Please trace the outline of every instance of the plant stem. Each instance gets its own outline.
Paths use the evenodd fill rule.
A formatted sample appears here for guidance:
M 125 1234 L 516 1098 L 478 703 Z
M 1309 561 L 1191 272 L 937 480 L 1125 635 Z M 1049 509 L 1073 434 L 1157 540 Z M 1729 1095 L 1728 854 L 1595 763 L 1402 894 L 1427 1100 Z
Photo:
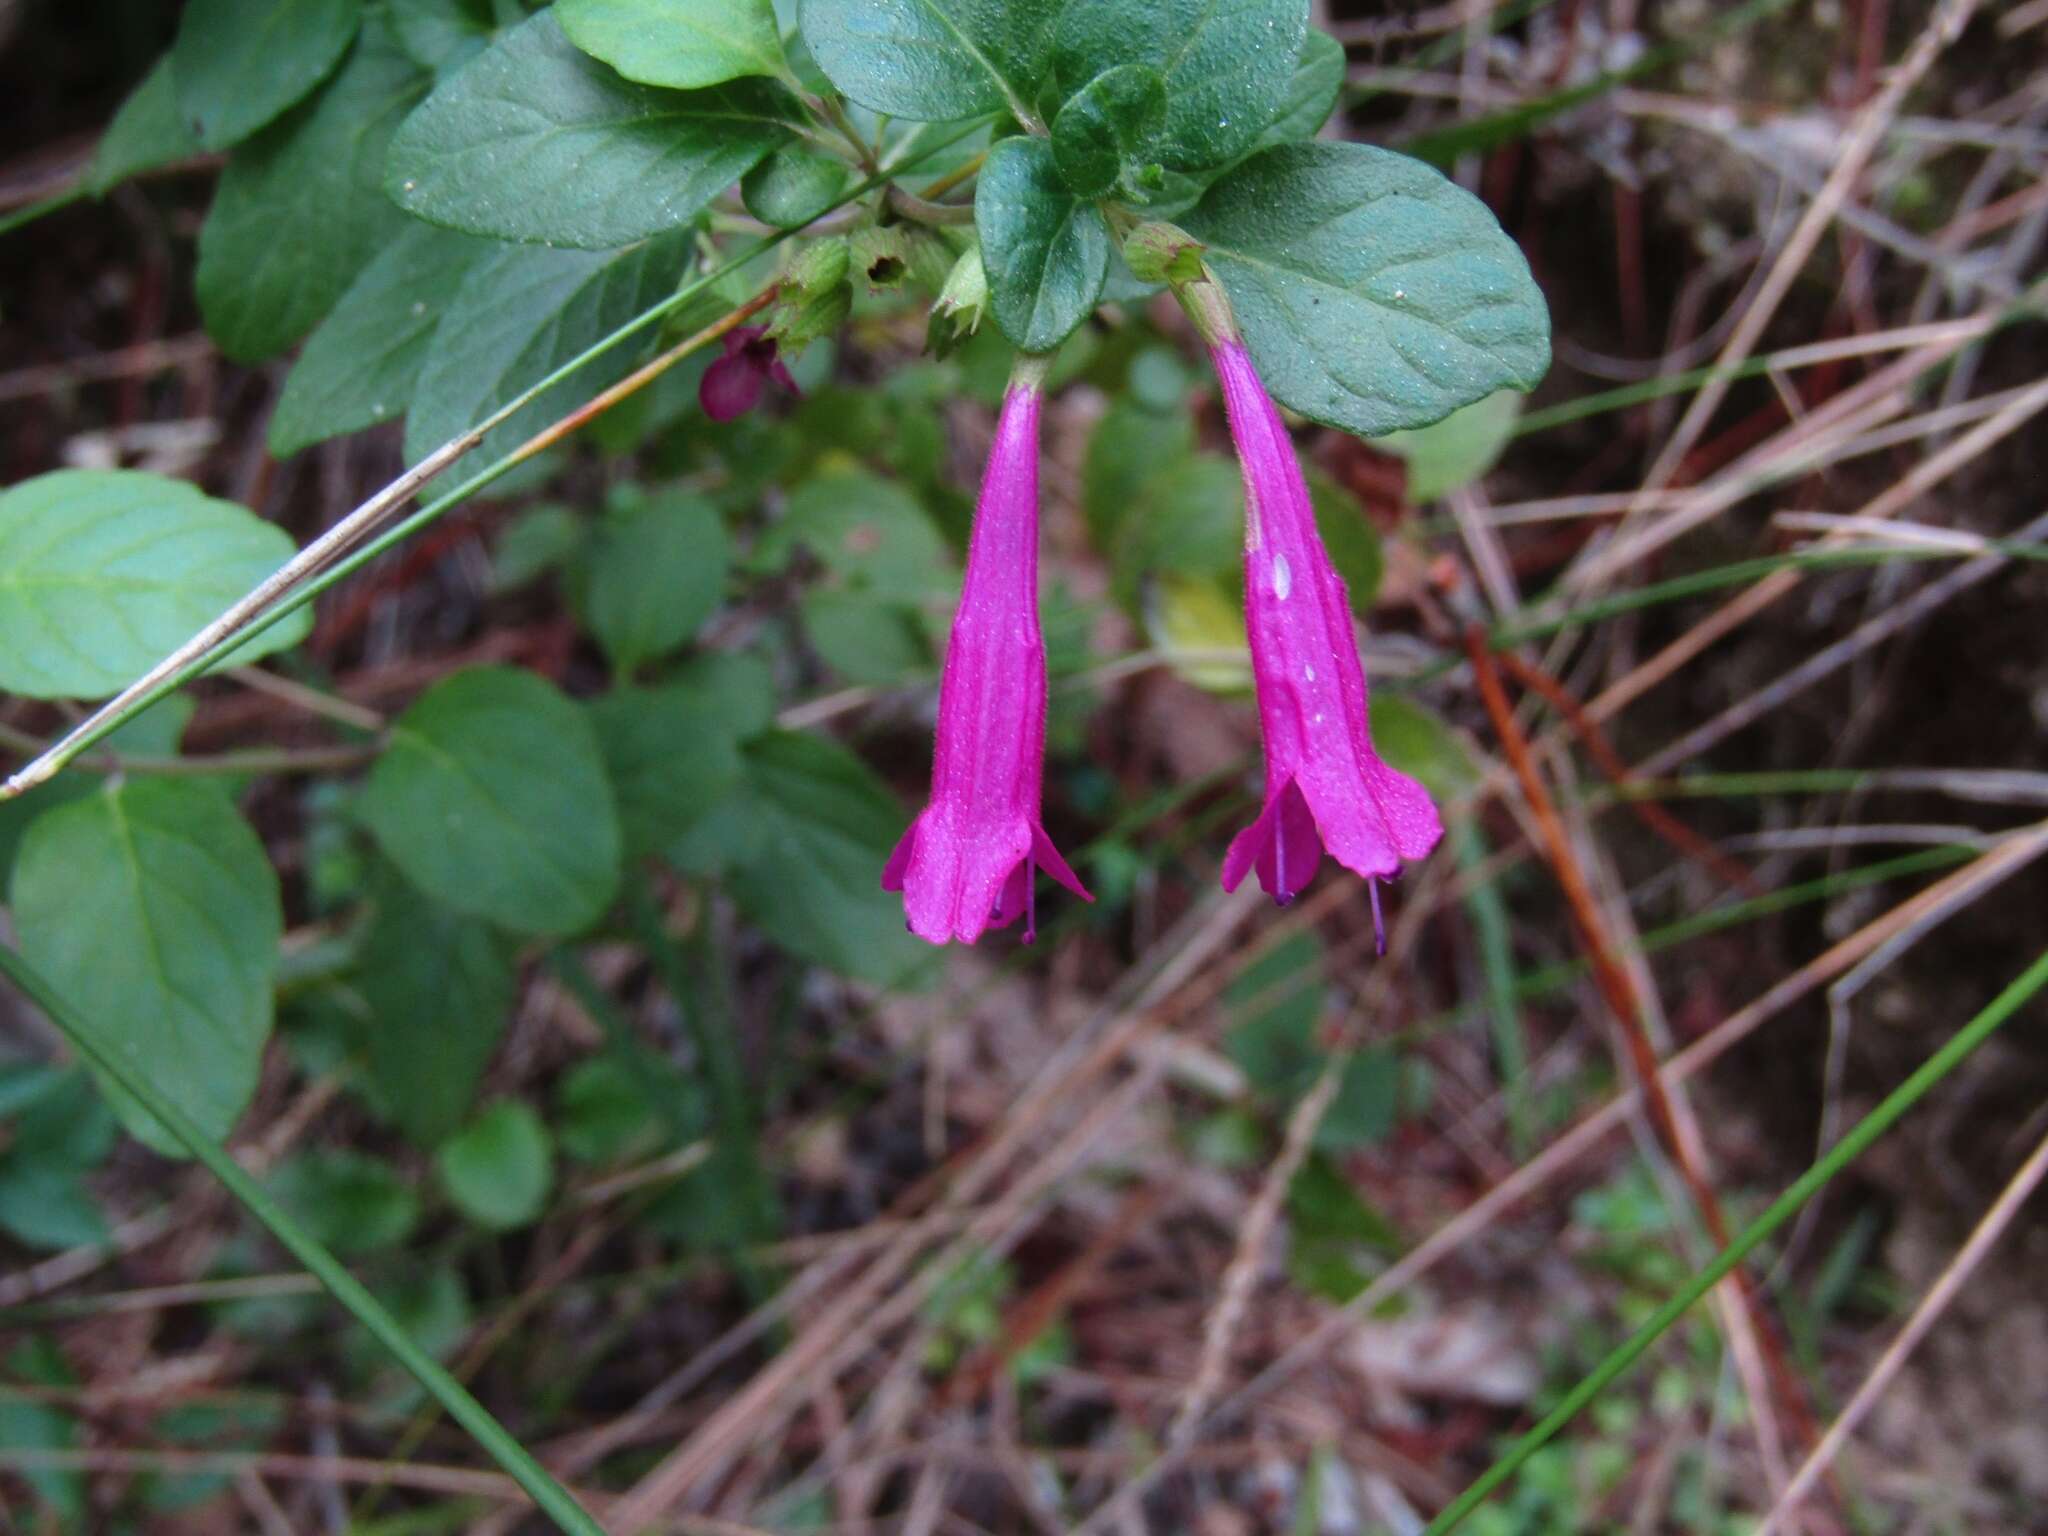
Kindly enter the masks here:
M 1794 1215 L 1818 1191 L 1873 1144 L 1968 1055 L 2048 982 L 2048 951 L 2043 954 L 1829 1150 L 1629 1338 L 1607 1356 L 1545 1416 L 1429 1524 L 1422 1536 L 1446 1536 L 1616 1379 L 1628 1370 L 1673 1323 L 1740 1265 L 1744 1258 Z
M 92 1030 L 17 952 L 0 945 L 0 971 L 56 1025 L 79 1055 L 155 1117 L 396 1359 L 531 1497 L 538 1508 L 567 1536 L 607 1536 L 602 1527 L 470 1393 L 416 1343 L 392 1314 L 325 1248 L 304 1231 L 221 1146 L 203 1133 L 127 1055 L 104 1048 Z

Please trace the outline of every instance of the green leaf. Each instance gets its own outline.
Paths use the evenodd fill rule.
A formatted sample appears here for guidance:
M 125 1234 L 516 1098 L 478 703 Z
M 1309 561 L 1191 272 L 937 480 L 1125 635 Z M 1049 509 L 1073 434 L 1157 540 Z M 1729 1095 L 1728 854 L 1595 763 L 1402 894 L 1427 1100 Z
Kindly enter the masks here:
M 587 706 L 617 799 L 626 852 L 636 858 L 665 853 L 737 790 L 744 776 L 740 742 L 766 728 L 773 715 L 772 681 L 764 664 L 749 656 L 712 655 L 697 659 L 659 687 L 618 689 Z
M 493 247 L 475 238 L 408 220 L 393 241 L 365 267 L 309 340 L 292 369 L 269 426 L 268 441 L 272 454 L 283 458 L 313 443 L 396 419 L 405 413 L 440 321 L 472 265 Z
M 786 138 L 797 105 L 781 86 L 747 80 L 705 91 L 677 92 L 631 83 L 575 48 L 550 9 L 502 35 L 489 49 L 439 85 L 392 139 L 385 185 L 401 207 L 431 222 L 502 239 L 597 249 L 617 247 L 689 223 L 716 196 Z
M 461 1132 L 443 1144 L 436 1156 L 436 1172 L 451 1201 L 472 1221 L 497 1231 L 529 1224 L 541 1214 L 553 1182 L 552 1147 L 547 1128 L 533 1109 L 522 1101 L 505 1099 L 488 1106 Z
M 1081 504 L 1090 533 L 1100 552 L 1112 552 L 1142 484 L 1163 466 L 1189 456 L 1194 446 L 1193 419 L 1186 410 L 1153 411 L 1134 399 L 1117 398 L 1099 420 L 1089 440 L 1081 473 Z
M 1165 462 L 1141 481 L 1111 551 L 1117 596 L 1128 607 L 1134 607 L 1146 581 L 1168 573 L 1234 583 L 1241 568 L 1244 527 L 1242 477 L 1237 465 L 1221 455 L 1203 452 Z
M 1312 26 L 1307 30 L 1279 111 L 1260 136 L 1257 148 L 1315 136 L 1334 108 L 1345 80 L 1347 60 L 1343 45 L 1328 34 Z
M 589 926 L 612 904 L 620 874 L 620 835 L 614 802 L 593 731 L 583 712 L 532 672 L 481 667 L 450 676 L 413 704 L 392 727 L 391 745 L 371 774 L 359 801 L 360 814 L 389 857 L 423 892 L 457 911 L 489 919 L 521 933 L 565 935 Z
M 1257 154 L 1221 179 L 1181 222 L 1201 240 L 1235 307 L 1246 340 L 1274 397 L 1317 421 L 1367 435 L 1427 425 L 1502 387 L 1532 389 L 1549 365 L 1549 315 L 1523 258 L 1482 203 L 1419 161 L 1362 144 L 1317 142 L 1283 145 Z
M 52 1252 L 104 1241 L 110 1232 L 106 1220 L 77 1170 L 39 1159 L 8 1156 L 0 1159 L 0 1230 L 26 1245 Z
M 437 326 L 413 392 L 405 440 L 407 459 L 417 462 L 670 293 L 689 251 L 688 235 L 678 234 L 610 253 L 503 245 L 490 249 L 467 271 Z M 651 328 L 631 343 L 622 344 L 541 395 L 485 439 L 486 456 L 506 451 L 628 373 L 652 349 L 655 339 Z
M 189 0 L 170 55 L 180 116 L 202 148 L 220 150 L 240 142 L 298 102 L 331 72 L 356 35 L 362 16 L 361 0 L 273 0 L 254 6 L 243 0 Z
M 208 497 L 190 484 L 139 471 L 62 470 L 41 476 L 0 493 L 0 689 L 33 697 L 98 697 L 116 693 L 290 558 L 293 548 L 287 535 L 237 505 Z M 309 627 L 304 613 L 284 620 L 234 653 L 239 664 L 298 643 Z
M 515 590 L 573 559 L 584 543 L 585 525 L 567 506 L 543 504 L 523 510 L 499 534 L 492 552 L 492 587 L 499 592 Z
M 21 838 L 39 815 L 59 805 L 87 797 L 96 791 L 97 782 L 89 775 L 65 773 L 16 798 L 0 802 L 0 885 L 4 883 L 12 868 Z M 188 696 L 174 693 L 109 735 L 103 746 L 114 753 L 166 756 L 177 754 L 177 741 L 196 706 Z
M 117 1129 L 112 1115 L 94 1091 L 89 1077 L 81 1068 L 35 1066 L 26 1084 L 16 1074 L 8 1085 L 14 1090 L 5 1109 L 14 1119 L 6 1139 L 6 1153 L 74 1171 L 95 1167 L 111 1149 Z
M 793 143 L 777 149 L 746 173 L 741 182 L 742 202 L 751 215 L 779 228 L 794 228 L 810 221 L 837 205 L 853 182 L 853 168 L 841 159 Z
M 898 483 L 864 470 L 837 470 L 809 479 L 790 496 L 783 521 L 769 530 L 760 543 L 759 557 L 777 569 L 788 561 L 798 545 L 805 548 L 846 586 L 913 603 L 933 591 L 951 564 L 943 540 L 919 501 Z
M 728 878 L 731 891 L 747 915 L 776 941 L 800 957 L 879 985 L 912 986 L 931 968 L 933 951 L 905 931 L 901 899 L 880 889 L 880 869 L 909 820 L 892 795 L 858 757 L 824 737 L 775 731 L 761 737 L 746 749 L 747 781 L 744 795 L 718 818 L 745 822 L 752 846 Z
M 1104 71 L 1067 102 L 1052 125 L 1051 143 L 1056 167 L 1070 189 L 1081 198 L 1093 198 L 1106 194 L 1127 170 L 1136 173 L 1138 163 L 1165 125 L 1167 109 L 1166 82 L 1157 69 L 1134 63 Z
M 386 877 L 377 893 L 375 919 L 359 956 L 357 986 L 369 1011 L 364 1030 L 368 1076 L 378 1103 L 411 1141 L 430 1147 L 455 1130 L 469 1110 L 483 1072 L 497 1046 L 517 994 L 512 949 L 488 924 L 426 899 L 402 881 Z
M 114 1118 L 82 1069 L 35 1065 L 0 1068 L 0 1113 L 12 1121 L 0 1129 L 0 1228 L 29 1246 L 57 1250 L 105 1240 L 108 1224 L 81 1176 L 105 1158 L 117 1133 Z
M 1456 411 L 1435 424 L 1416 430 L 1392 433 L 1378 440 L 1375 446 L 1407 461 L 1407 501 L 1419 506 L 1481 479 L 1496 463 L 1515 433 L 1524 396 L 1512 390 L 1500 390 Z
M 1134 63 L 1148 64 L 1164 74 L 1167 96 L 1166 121 L 1157 154 L 1170 169 L 1192 171 L 1224 164 L 1248 151 L 1285 103 L 1307 26 L 1308 0 L 1239 0 L 1224 6 L 1213 0 L 1163 0 L 1134 6 L 1126 0 L 1072 0 L 1062 12 L 1054 36 L 1054 71 L 1062 86 L 1072 91 L 1111 67 Z
M 160 777 L 112 784 L 97 795 L 50 811 L 29 829 L 12 875 L 11 897 L 22 954 L 91 1024 L 99 1045 L 143 1074 L 212 1137 L 224 1138 L 254 1090 L 273 1015 L 272 981 L 283 924 L 277 880 L 258 839 L 216 784 Z M 122 1091 L 103 1080 L 103 1087 L 121 1120 L 140 1140 L 169 1155 L 184 1156 L 181 1144 Z
M 1312 932 L 1289 937 L 1243 968 L 1226 987 L 1224 1000 L 1232 1019 L 1224 1037 L 1226 1050 L 1255 1089 L 1285 1103 L 1308 1089 L 1324 1065 L 1325 1055 L 1317 1041 L 1317 1028 L 1328 996 L 1323 977 L 1325 957 L 1321 943 Z
M 438 78 L 445 77 L 487 47 L 495 32 L 492 0 L 386 0 L 387 13 L 394 32 L 409 55 Z
M 1006 338 L 1025 352 L 1050 352 L 1085 320 L 1100 297 L 1108 269 L 1112 239 L 1098 209 L 1073 196 L 1059 176 L 1051 146 L 1043 139 L 1013 136 L 992 148 L 977 185 L 975 212 L 995 317 Z
M 200 234 L 196 288 L 207 331 L 234 360 L 255 361 L 277 354 L 306 335 L 340 298 L 357 275 L 402 229 L 405 221 L 386 199 L 380 184 L 387 147 L 396 126 L 424 90 L 425 78 L 380 22 L 365 27 L 342 70 L 314 97 L 235 152 L 224 175 Z
M 361 1255 L 399 1246 L 411 1232 L 419 1215 L 419 1198 L 388 1163 L 369 1155 L 345 1149 L 322 1149 L 301 1153 L 279 1167 L 267 1182 L 270 1192 L 316 1241 L 343 1255 Z
M 1479 783 L 1478 773 L 1461 740 L 1441 718 L 1408 698 L 1381 692 L 1371 697 L 1369 729 L 1377 752 L 1391 767 L 1416 778 L 1439 799 L 1455 798 Z
M 699 88 L 746 76 L 774 76 L 786 70 L 775 12 L 767 0 L 558 0 L 556 11 L 563 32 L 579 48 L 610 65 L 629 80 L 662 87 Z
M 1289 1185 L 1287 1200 L 1291 1246 L 1288 1265 L 1298 1284 L 1335 1302 L 1347 1302 L 1366 1285 L 1366 1276 L 1357 1262 L 1367 1257 L 1380 1258 L 1401 1251 L 1402 1235 L 1383 1214 L 1366 1202 L 1325 1152 L 1312 1152 Z
M 650 1153 L 660 1144 L 663 1121 L 639 1073 L 618 1058 L 606 1054 L 580 1062 L 563 1077 L 555 1096 L 555 1121 L 563 1151 L 572 1158 L 584 1163 L 611 1164 Z
M 915 609 L 865 592 L 826 588 L 805 593 L 799 605 L 806 636 L 820 657 L 850 683 L 877 686 L 894 686 L 931 669 L 932 656 L 923 639 Z
M 0 1449 L 67 1452 L 77 1447 L 79 1424 L 71 1414 L 11 1393 L 0 1393 Z M 89 1528 L 84 1475 L 78 1471 L 30 1467 L 16 1474 L 54 1517 L 53 1531 L 71 1531 Z M 58 1387 L 75 1385 L 75 1379 L 53 1339 L 46 1335 L 32 1336 L 7 1356 L 8 1372 L 39 1386 Z
M 461 1271 L 451 1262 L 435 1262 L 422 1268 L 408 1264 L 392 1281 L 386 1294 L 393 1318 L 420 1348 L 439 1360 L 452 1356 L 474 1327 L 474 1310 Z M 371 1393 L 374 1399 L 411 1406 L 418 1401 L 417 1388 L 392 1367 L 387 1350 L 358 1323 L 350 1328 L 345 1347 L 349 1357 L 377 1379 Z
M 87 191 L 99 196 L 131 176 L 191 157 L 202 150 L 179 111 L 169 55 L 163 56 L 122 104 L 99 143 L 81 184 Z
M 575 601 L 580 619 L 608 654 L 616 673 L 630 675 L 646 662 L 676 650 L 710 617 L 723 598 L 731 544 L 716 505 L 689 491 L 616 497 L 584 555 Z
M 1007 109 L 1021 122 L 1032 121 L 1030 106 L 1047 69 L 1051 20 L 1059 8 L 1056 0 L 801 0 L 800 25 L 805 45 L 831 82 L 848 98 L 879 113 L 919 121 L 944 121 Z
M 1313 1145 L 1328 1152 L 1340 1152 L 1381 1142 L 1393 1129 L 1399 1113 L 1402 1070 L 1400 1059 L 1394 1052 L 1380 1046 L 1353 1055 L 1342 1068 L 1338 1089 L 1316 1133 Z
M 1249 688 L 1253 679 L 1243 613 L 1235 595 L 1216 579 L 1163 571 L 1144 584 L 1142 613 L 1148 640 L 1177 675 L 1197 687 L 1217 693 L 1240 693 Z

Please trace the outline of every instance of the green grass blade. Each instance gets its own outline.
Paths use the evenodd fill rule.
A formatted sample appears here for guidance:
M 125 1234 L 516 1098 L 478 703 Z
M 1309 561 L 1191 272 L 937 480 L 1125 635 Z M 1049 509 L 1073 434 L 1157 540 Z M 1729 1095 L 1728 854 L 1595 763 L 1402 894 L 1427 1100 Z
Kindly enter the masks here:
M 137 1100 L 350 1312 L 532 1498 L 538 1507 L 566 1536 L 607 1536 L 603 1528 L 461 1384 L 415 1342 L 391 1313 L 324 1247 L 307 1234 L 221 1146 L 209 1138 L 122 1054 L 104 1049 L 88 1024 L 13 950 L 0 945 L 0 971 L 52 1021 L 81 1056 Z
M 1544 1417 L 1428 1525 L 1422 1536 L 1446 1536 L 1616 1379 L 1626 1372 L 1678 1319 L 1794 1215 L 1819 1190 L 1872 1145 L 1941 1080 L 2048 983 L 2048 951 L 2041 956 L 1854 1127 L 1630 1337 L 1607 1356 Z

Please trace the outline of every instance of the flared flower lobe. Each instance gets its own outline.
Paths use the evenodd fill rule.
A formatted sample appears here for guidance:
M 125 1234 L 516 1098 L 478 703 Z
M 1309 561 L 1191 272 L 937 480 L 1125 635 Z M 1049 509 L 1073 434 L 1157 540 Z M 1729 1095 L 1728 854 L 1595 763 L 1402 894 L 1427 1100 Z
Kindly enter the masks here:
M 1040 822 L 1046 702 L 1046 655 L 1037 610 L 1038 454 L 1039 391 L 1014 383 L 1004 401 L 974 521 L 961 599 L 949 638 L 942 677 L 930 801 L 903 836 L 883 871 L 882 888 L 903 893 L 909 930 L 931 943 L 974 942 L 984 930 L 1025 918 L 1027 940 L 1035 936 L 1035 870 L 1041 869 L 1083 900 L 1093 899 L 1050 841 Z

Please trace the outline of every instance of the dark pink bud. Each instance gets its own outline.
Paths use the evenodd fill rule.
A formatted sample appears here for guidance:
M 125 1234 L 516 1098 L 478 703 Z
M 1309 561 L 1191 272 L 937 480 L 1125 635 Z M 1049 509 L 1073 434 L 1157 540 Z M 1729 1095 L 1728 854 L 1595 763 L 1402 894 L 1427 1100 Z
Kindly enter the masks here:
M 1035 871 L 1041 869 L 1082 899 L 1093 900 L 1045 833 L 1040 820 L 1047 685 L 1046 656 L 1037 610 L 1038 460 L 1039 391 L 1032 384 L 1014 383 L 1005 397 L 974 523 L 960 603 L 952 626 L 942 677 L 930 800 L 892 853 L 882 876 L 883 889 L 903 892 L 909 929 L 931 943 L 974 942 L 985 929 L 1025 918 L 1027 941 L 1035 936 Z
M 798 387 L 780 358 L 777 345 L 761 327 L 739 327 L 725 335 L 722 356 L 711 364 L 701 379 L 699 394 L 701 407 L 712 420 L 727 423 L 757 406 L 766 384 L 771 380 L 794 394 Z
M 1325 849 L 1342 864 L 1370 881 L 1395 875 L 1404 861 L 1424 858 L 1443 834 L 1439 816 L 1423 786 L 1380 760 L 1369 737 L 1367 686 L 1346 589 L 1320 541 L 1306 485 L 1283 422 L 1242 344 L 1227 340 L 1212 348 L 1243 473 L 1247 514 L 1244 564 L 1246 616 L 1267 769 L 1263 814 L 1233 840 L 1226 854 L 1221 883 L 1231 891 L 1255 868 L 1262 887 L 1283 905 L 1308 885 Z

